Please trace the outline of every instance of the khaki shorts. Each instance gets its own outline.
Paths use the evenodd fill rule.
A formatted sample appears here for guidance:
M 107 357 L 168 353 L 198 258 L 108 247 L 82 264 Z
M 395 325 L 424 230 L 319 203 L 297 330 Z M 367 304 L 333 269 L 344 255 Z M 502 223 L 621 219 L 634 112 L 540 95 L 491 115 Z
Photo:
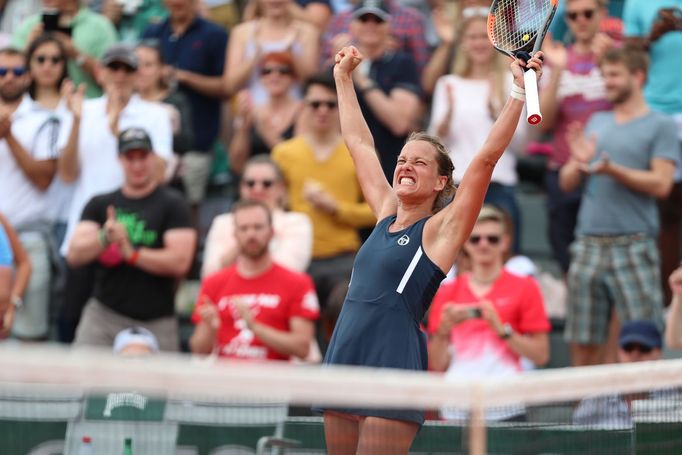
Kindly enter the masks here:
M 204 200 L 211 171 L 212 161 L 212 156 L 211 152 L 203 152 L 189 151 L 182 156 L 181 163 L 181 179 L 183 183 L 188 201 L 192 204 L 198 204 Z
M 140 326 L 146 328 L 154 334 L 161 350 L 175 352 L 179 350 L 179 328 L 177 318 L 173 316 L 167 316 L 147 321 L 139 321 L 120 314 L 111 309 L 92 296 L 85 307 L 76 332 L 74 346 L 99 346 L 113 348 L 113 343 L 116 336 L 120 331 L 131 327 Z

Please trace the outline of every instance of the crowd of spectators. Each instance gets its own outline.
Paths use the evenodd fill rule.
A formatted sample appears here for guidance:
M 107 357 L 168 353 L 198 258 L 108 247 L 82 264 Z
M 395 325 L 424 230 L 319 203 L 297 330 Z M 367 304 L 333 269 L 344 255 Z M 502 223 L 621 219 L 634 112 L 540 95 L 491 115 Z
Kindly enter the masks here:
M 352 276 L 354 257 L 375 220 L 359 189 L 355 168 L 342 137 L 331 65 L 338 49 L 353 43 L 366 58 L 353 76 L 361 109 L 373 136 L 385 177 L 392 182 L 397 155 L 411 132 L 427 130 L 444 141 L 455 164 L 454 179 L 457 183 L 503 107 L 512 82 L 505 58 L 494 50 L 486 35 L 487 0 L 293 0 L 0 0 L 0 338 L 110 346 L 121 352 L 126 340 L 142 340 L 148 352 L 181 349 L 175 298 L 184 280 L 202 281 L 190 319 L 195 331 L 184 347 L 194 353 L 243 358 L 318 361 Z M 518 165 L 530 149 L 541 150 L 548 236 L 561 283 L 566 282 L 566 334 L 575 366 L 617 361 L 619 327 L 637 321 L 652 325 L 673 347 L 682 345 L 682 280 L 680 268 L 682 209 L 682 87 L 678 51 L 682 46 L 682 1 L 565 0 L 544 44 L 547 71 L 540 82 L 543 123 L 535 128 L 520 122 L 512 145 L 496 166 L 481 215 L 448 282 L 442 285 L 423 328 L 430 338 L 431 369 L 456 376 L 513 374 L 548 362 L 550 324 L 541 287 L 534 276 L 522 276 L 504 263 L 514 254 L 523 254 Z M 211 182 L 219 157 L 227 158 L 236 196 Z M 227 213 L 210 213 L 210 198 L 235 206 Z M 500 415 L 503 420 L 524 414 L 518 409 Z M 667 328 L 664 308 L 672 301 Z

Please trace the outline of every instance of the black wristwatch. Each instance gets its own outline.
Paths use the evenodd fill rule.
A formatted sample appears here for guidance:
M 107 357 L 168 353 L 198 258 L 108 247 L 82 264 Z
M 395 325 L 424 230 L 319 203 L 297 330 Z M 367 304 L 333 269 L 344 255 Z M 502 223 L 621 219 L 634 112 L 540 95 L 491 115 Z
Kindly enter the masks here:
M 514 329 L 512 327 L 509 323 L 504 323 L 502 331 L 499 335 L 502 339 L 506 340 L 510 338 L 514 333 Z

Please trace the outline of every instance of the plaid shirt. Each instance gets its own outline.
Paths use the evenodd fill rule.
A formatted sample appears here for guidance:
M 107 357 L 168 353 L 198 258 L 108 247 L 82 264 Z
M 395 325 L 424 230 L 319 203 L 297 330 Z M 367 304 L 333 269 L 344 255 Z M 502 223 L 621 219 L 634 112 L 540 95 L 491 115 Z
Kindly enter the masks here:
M 385 3 L 389 6 L 391 16 L 390 23 L 392 35 L 398 43 L 397 49 L 410 54 L 418 66 L 419 74 L 427 63 L 429 58 L 428 46 L 425 39 L 424 19 L 420 12 L 412 8 L 401 6 L 393 0 L 389 0 Z M 325 62 L 333 56 L 332 41 L 335 36 L 342 33 L 348 33 L 352 19 L 352 9 L 334 15 L 328 26 L 324 36 L 323 57 Z

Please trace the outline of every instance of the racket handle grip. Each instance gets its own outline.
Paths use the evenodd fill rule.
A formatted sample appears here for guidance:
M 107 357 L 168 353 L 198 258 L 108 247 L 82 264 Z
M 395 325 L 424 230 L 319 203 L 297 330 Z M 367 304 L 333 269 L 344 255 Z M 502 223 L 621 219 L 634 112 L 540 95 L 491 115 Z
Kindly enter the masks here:
M 538 90 L 536 74 L 534 70 L 531 69 L 524 72 L 524 81 L 526 96 L 526 102 L 527 120 L 529 124 L 534 125 L 539 124 L 542 120 L 540 109 Z

